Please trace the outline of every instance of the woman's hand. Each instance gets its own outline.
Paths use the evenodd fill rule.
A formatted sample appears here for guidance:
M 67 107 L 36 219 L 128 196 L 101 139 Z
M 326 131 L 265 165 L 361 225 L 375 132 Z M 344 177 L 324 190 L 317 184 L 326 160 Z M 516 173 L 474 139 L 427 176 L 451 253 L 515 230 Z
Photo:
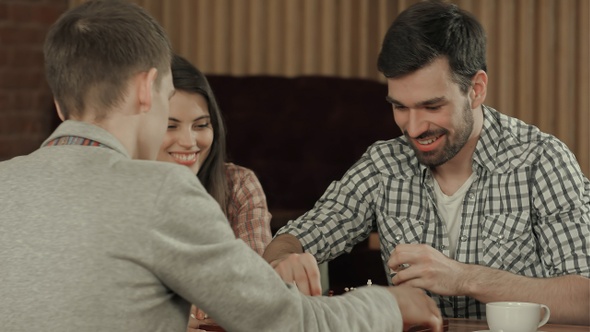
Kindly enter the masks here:
M 201 310 L 192 305 L 191 307 L 188 325 L 187 328 L 187 332 L 205 332 L 205 331 L 198 328 L 200 325 L 206 323 L 205 320 L 208 316 Z

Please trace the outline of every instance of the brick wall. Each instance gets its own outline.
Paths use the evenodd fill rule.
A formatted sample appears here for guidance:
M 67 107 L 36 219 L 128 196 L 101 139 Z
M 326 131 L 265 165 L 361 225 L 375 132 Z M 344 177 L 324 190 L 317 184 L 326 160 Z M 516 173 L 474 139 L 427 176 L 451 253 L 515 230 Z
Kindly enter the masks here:
M 50 25 L 67 9 L 68 0 L 0 0 L 0 161 L 19 155 L 27 154 L 38 148 L 39 144 L 47 137 L 56 124 L 56 118 L 51 95 L 44 76 L 42 47 L 46 33 Z

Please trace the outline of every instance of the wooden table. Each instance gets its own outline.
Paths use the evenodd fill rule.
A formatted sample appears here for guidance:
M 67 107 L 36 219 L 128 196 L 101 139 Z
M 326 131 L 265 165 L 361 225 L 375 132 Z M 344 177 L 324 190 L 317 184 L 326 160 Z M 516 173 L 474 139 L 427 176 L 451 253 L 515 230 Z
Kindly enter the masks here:
M 450 318 L 448 321 L 448 332 L 464 332 L 485 331 L 489 329 L 485 320 L 472 320 L 464 319 Z M 590 332 L 590 326 L 579 326 L 555 324 L 546 324 L 539 329 L 540 332 Z M 225 331 L 217 325 L 213 324 L 200 327 L 207 331 Z
M 465 332 L 484 331 L 488 329 L 487 324 L 485 320 L 474 320 L 460 319 L 451 318 L 449 321 L 449 327 L 448 332 Z M 590 326 L 575 326 L 571 325 L 551 324 L 547 324 L 538 329 L 539 331 L 546 332 L 590 332 Z

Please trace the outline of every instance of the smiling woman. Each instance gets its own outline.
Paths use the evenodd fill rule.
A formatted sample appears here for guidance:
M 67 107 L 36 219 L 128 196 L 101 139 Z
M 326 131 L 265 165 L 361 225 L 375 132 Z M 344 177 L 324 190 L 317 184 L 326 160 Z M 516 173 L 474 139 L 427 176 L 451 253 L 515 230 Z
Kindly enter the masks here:
M 158 157 L 158 160 L 178 163 L 189 167 L 193 173 L 198 174 L 199 166 L 207 159 L 214 138 L 214 134 L 208 109 L 208 102 L 202 94 L 183 91 L 180 86 L 179 89 L 170 101 L 170 109 L 168 129 Z
M 262 254 L 271 237 L 270 222 L 271 216 L 268 210 L 265 194 L 255 174 L 249 169 L 226 162 L 226 146 L 224 122 L 212 90 L 205 76 L 189 62 L 179 55 L 175 55 L 172 62 L 172 78 L 176 92 L 170 101 L 168 128 L 158 155 L 158 160 L 186 166 L 197 176 L 210 195 L 214 197 L 226 215 L 236 236 L 242 239 L 255 251 Z
M 168 128 L 158 155 L 158 160 L 186 166 L 197 176 L 210 195 L 218 202 L 225 214 L 236 236 L 244 241 L 255 251 L 261 255 L 271 239 L 270 217 L 263 188 L 254 173 L 249 169 L 226 162 L 225 129 L 223 119 L 211 88 L 205 76 L 189 62 L 179 55 L 174 55 L 172 62 L 172 79 L 176 92 L 170 100 Z M 193 307 L 188 331 L 200 325 L 199 319 L 204 314 Z

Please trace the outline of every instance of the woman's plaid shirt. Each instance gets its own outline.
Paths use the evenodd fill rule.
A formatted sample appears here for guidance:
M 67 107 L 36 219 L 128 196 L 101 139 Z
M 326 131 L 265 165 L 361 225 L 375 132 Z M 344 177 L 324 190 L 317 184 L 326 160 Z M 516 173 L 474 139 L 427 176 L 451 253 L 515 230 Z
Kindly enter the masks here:
M 260 255 L 262 255 L 266 247 L 272 238 L 270 225 L 271 219 L 271 215 L 268 209 L 265 194 L 261 185 L 258 179 L 252 170 L 230 163 L 225 163 L 226 176 L 230 193 L 229 202 L 227 208 L 227 217 L 236 237 L 241 239 Z

